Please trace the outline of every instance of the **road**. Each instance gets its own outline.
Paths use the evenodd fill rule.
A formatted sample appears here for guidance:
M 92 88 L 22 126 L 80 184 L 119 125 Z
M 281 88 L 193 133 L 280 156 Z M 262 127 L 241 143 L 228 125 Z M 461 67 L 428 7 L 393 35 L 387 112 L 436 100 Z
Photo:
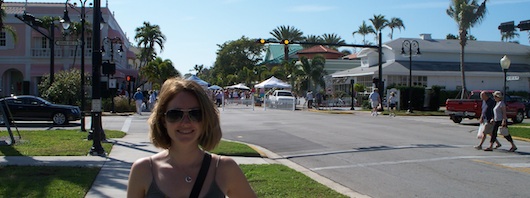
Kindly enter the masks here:
M 461 124 L 455 124 L 446 117 L 414 117 L 410 116 L 394 117 L 381 116 L 373 117 L 367 112 L 357 112 L 353 114 L 332 114 L 304 111 L 298 111 L 235 109 L 226 109 L 221 112 L 223 138 L 245 142 L 260 146 L 334 181 L 357 192 L 374 197 L 530 197 L 528 186 L 530 182 L 530 143 L 516 140 L 519 150 L 515 153 L 506 152 L 511 147 L 503 137 L 499 138 L 504 147 L 492 152 L 486 152 L 472 148 L 477 144 L 476 133 L 479 124 L 475 121 L 465 121 Z
M 455 124 L 445 116 L 437 117 L 428 117 L 406 116 L 390 117 L 384 116 L 372 117 L 369 112 L 356 111 L 352 114 L 333 114 L 304 111 L 293 111 L 255 108 L 257 109 L 221 109 L 221 121 L 223 132 L 223 138 L 250 143 L 267 149 L 277 154 L 276 158 L 287 159 L 337 183 L 361 194 L 379 198 L 414 197 L 530 197 L 528 186 L 530 182 L 530 142 L 516 141 L 519 150 L 515 153 L 506 152 L 510 146 L 504 138 L 500 138 L 503 147 L 492 152 L 486 152 L 472 148 L 478 141 L 476 137 L 477 121 L 464 120 L 461 124 Z M 132 125 L 145 128 L 147 116 L 133 116 L 132 120 L 124 116 L 104 116 L 103 128 L 120 130 L 122 126 Z M 38 129 L 79 128 L 78 122 L 69 127 L 44 127 L 38 124 L 26 123 L 19 130 Z M 147 130 L 139 133 L 129 135 L 147 135 Z

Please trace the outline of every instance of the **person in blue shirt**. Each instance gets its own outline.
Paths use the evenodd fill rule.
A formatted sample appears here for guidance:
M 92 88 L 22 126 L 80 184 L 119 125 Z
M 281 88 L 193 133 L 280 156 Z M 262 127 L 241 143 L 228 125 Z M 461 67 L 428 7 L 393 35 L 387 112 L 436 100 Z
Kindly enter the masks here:
M 137 88 L 137 92 L 133 95 L 133 97 L 136 103 L 136 108 L 137 114 L 142 115 L 141 113 L 142 109 L 142 105 L 144 98 L 143 93 L 142 93 L 140 88 Z
M 493 127 L 493 123 L 490 121 L 493 120 L 494 115 L 493 108 L 495 107 L 496 103 L 485 91 L 480 92 L 480 97 L 482 100 L 482 110 L 481 115 L 479 119 L 480 125 L 484 124 L 483 131 L 480 133 L 483 133 L 482 136 L 480 143 L 476 146 L 473 147 L 478 150 L 482 149 L 482 144 L 484 143 L 487 134 L 492 135 Z M 495 148 L 501 147 L 501 145 L 497 139 L 496 141 L 496 146 Z

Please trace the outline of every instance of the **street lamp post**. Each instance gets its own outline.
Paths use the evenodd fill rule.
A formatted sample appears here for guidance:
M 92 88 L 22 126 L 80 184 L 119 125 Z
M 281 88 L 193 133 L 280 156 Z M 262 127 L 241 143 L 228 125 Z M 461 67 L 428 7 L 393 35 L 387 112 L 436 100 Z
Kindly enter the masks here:
M 100 49 L 101 47 L 100 40 L 101 42 L 101 37 L 100 24 L 102 15 L 101 10 L 101 0 L 94 0 L 93 30 L 93 36 L 92 41 L 93 45 L 92 58 L 92 112 L 91 110 L 92 124 L 93 144 L 89 152 L 90 155 L 106 156 L 104 149 L 101 144 L 101 136 L 103 132 L 101 120 L 101 92 L 99 87 L 101 80 L 101 72 L 102 58 Z
M 511 62 L 507 55 L 504 55 L 503 58 L 500 59 L 500 64 L 502 69 L 504 73 L 504 80 L 503 91 L 504 99 L 506 98 L 506 94 L 507 86 L 506 87 L 507 79 L 507 72 L 510 66 Z
M 409 91 L 408 104 L 408 108 L 407 112 L 409 113 L 413 113 L 412 104 L 412 56 L 415 55 L 419 55 L 421 54 L 418 41 L 414 40 L 404 40 L 402 44 L 402 50 L 401 54 L 409 57 Z M 406 53 L 406 49 L 408 49 L 408 53 Z M 416 51 L 413 55 L 413 50 Z
M 34 17 L 34 16 L 25 12 L 22 16 L 18 15 L 15 15 L 16 19 L 17 18 L 45 37 L 49 40 L 50 50 L 50 75 L 49 79 L 50 79 L 49 83 L 50 87 L 53 83 L 54 79 L 54 68 L 55 48 L 55 25 L 54 21 L 51 21 L 49 25 L 50 25 L 49 34 L 46 34 L 39 29 L 39 28 L 43 28 L 45 27 L 42 20 Z
M 118 37 L 110 38 L 106 37 L 103 39 L 103 43 L 108 44 L 110 44 L 110 60 L 107 60 L 106 64 L 103 64 L 104 68 L 103 69 L 103 73 L 108 75 L 107 76 L 108 82 L 107 84 L 109 88 L 109 94 L 111 101 L 111 113 L 115 113 L 115 109 L 114 98 L 115 94 L 114 90 L 110 91 L 110 76 L 115 74 L 115 70 L 114 51 L 114 44 L 120 44 L 120 46 L 118 50 L 117 51 L 120 56 L 122 55 L 123 51 L 122 44 L 123 46 L 123 41 Z M 105 49 L 103 45 L 102 48 L 102 53 L 105 54 Z
M 87 1 L 88 0 L 80 0 L 81 6 L 81 11 L 79 12 L 81 17 L 81 54 L 80 79 L 81 85 L 80 89 L 81 95 L 80 97 L 81 101 L 81 131 L 86 131 L 85 126 L 85 70 L 85 22 L 86 18 L 85 5 Z M 68 13 L 67 7 L 69 0 L 67 0 L 65 3 L 64 17 L 60 21 L 63 25 L 63 29 L 67 29 L 70 27 L 71 23 Z M 92 6 L 92 3 L 88 4 Z M 74 5 L 75 7 L 75 2 Z

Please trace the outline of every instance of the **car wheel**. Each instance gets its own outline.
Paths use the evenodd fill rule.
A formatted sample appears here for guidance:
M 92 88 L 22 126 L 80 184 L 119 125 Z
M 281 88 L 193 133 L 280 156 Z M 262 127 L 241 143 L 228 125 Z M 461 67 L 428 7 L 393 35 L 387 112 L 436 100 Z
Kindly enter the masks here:
M 455 123 L 461 123 L 462 119 L 462 117 L 456 116 L 451 116 L 451 120 Z
M 67 124 L 67 122 L 66 115 L 64 113 L 60 112 L 56 113 L 55 113 L 52 118 L 54 124 L 58 125 L 62 125 Z
M 521 123 L 524 119 L 525 115 L 524 117 L 524 112 L 520 110 L 520 111 L 517 112 L 516 117 L 512 118 L 512 121 L 515 123 Z

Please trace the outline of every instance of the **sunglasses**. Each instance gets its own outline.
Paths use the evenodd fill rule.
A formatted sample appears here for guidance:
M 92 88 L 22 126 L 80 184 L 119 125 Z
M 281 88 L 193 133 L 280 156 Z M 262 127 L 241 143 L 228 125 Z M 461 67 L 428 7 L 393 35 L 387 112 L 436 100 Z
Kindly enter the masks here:
M 173 110 L 169 110 L 165 113 L 164 114 L 166 121 L 173 123 L 177 122 L 181 122 L 184 118 L 184 115 L 187 114 L 187 116 L 190 121 L 199 122 L 202 120 L 202 113 L 200 109 L 171 109 Z

